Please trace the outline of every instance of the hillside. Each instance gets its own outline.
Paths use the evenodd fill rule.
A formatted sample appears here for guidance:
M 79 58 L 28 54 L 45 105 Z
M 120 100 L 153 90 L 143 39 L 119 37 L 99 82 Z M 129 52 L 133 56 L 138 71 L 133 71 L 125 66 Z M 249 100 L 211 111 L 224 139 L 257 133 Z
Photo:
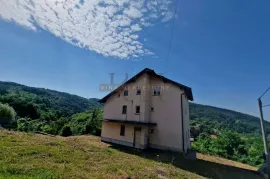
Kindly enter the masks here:
M 10 82 L 0 82 L 0 103 L 7 104 L 15 109 L 16 117 L 13 117 L 7 121 L 8 116 L 0 116 L 0 125 L 9 128 L 20 131 L 31 132 L 39 131 L 57 135 L 67 135 L 62 133 L 64 129 L 71 130 L 68 135 L 72 135 L 88 134 L 99 135 L 101 130 L 102 106 L 95 98 L 91 99 L 87 99 L 79 96 L 47 89 L 30 87 Z
M 140 152 L 125 148 L 114 147 L 101 142 L 99 138 L 94 136 L 60 137 L 61 136 L 53 137 L 29 133 L 13 132 L 4 130 L 0 130 L 0 179 L 36 179 L 40 178 L 47 179 L 56 179 L 60 178 L 65 179 L 75 178 L 82 179 L 94 178 L 127 179 L 155 178 L 164 179 L 185 178 L 189 179 L 218 178 L 235 178 L 256 179 L 263 178 L 255 172 L 256 168 L 219 158 L 200 154 L 198 156 L 199 160 L 193 161 L 183 160 L 180 155 L 174 154 L 149 152 Z
M 11 82 L 0 82 L 0 102 L 7 103 L 14 108 L 18 116 L 23 117 L 29 117 L 33 119 L 37 119 L 41 117 L 46 117 L 45 113 L 49 114 L 58 118 L 65 116 L 70 116 L 76 113 L 83 112 L 91 108 L 95 107 L 99 107 L 101 106 L 96 99 L 87 99 L 79 96 L 47 89 L 30 87 Z
M 259 118 L 249 115 L 234 111 L 226 109 L 219 108 L 211 106 L 204 105 L 192 103 L 190 103 L 190 114 L 191 126 L 195 127 L 196 126 L 200 128 L 201 128 L 201 132 L 212 134 L 215 134 L 222 130 L 231 130 L 240 134 L 243 134 L 253 136 L 257 136 L 261 134 L 261 131 Z M 270 134 L 270 123 L 266 122 L 265 128 L 266 127 L 267 134 Z
M 218 156 L 240 162 L 249 164 L 250 165 L 260 167 L 264 164 L 263 153 L 263 144 L 262 139 L 260 133 L 260 125 L 259 118 L 249 115 L 225 109 L 209 106 L 201 105 L 190 103 L 190 113 L 191 131 L 191 135 L 195 138 L 195 142 L 192 143 L 193 148 L 200 152 L 207 154 Z M 266 121 L 266 127 L 267 133 L 269 136 L 269 131 L 270 123 Z

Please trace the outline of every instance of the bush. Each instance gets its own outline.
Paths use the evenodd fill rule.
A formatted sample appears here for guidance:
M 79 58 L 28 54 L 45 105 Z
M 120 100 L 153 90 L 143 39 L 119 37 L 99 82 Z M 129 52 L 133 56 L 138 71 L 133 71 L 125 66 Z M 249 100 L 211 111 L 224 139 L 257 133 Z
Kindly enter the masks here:
M 29 119 L 25 118 L 21 118 L 17 120 L 17 129 L 18 131 L 27 132 L 28 131 Z
M 56 129 L 51 126 L 47 124 L 43 126 L 42 125 L 41 130 L 44 132 L 50 134 L 56 134 Z
M 7 104 L 4 104 L 0 103 L 0 125 L 4 127 L 10 126 L 15 120 L 16 114 L 15 110 Z
M 61 131 L 60 135 L 65 137 L 73 135 L 72 134 L 72 132 L 70 126 L 64 126 Z
M 43 124 L 40 120 L 31 120 L 33 121 L 29 121 L 28 124 L 28 130 L 26 131 L 36 132 L 37 131 L 41 131 L 42 129 L 41 128 Z

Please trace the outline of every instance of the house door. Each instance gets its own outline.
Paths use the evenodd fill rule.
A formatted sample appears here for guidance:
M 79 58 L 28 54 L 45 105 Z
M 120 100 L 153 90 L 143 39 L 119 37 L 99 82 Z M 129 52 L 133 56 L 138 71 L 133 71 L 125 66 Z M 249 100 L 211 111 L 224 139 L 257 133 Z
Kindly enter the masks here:
M 134 140 L 134 147 L 136 148 L 140 148 L 141 140 L 141 128 L 139 127 L 135 127 L 135 131 L 134 129 L 135 133 Z

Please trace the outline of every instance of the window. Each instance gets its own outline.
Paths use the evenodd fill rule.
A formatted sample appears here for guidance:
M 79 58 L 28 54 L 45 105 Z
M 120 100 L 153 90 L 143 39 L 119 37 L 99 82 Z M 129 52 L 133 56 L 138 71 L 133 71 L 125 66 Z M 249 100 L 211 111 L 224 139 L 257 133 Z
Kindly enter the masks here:
M 160 94 L 160 87 L 156 87 L 153 92 L 153 96 L 159 96 Z
M 140 106 L 136 106 L 136 114 L 139 114 L 140 112 Z
M 125 136 L 125 125 L 121 125 L 120 130 L 120 136 Z
M 150 133 L 154 133 L 154 129 L 150 129 Z
M 150 110 L 152 112 L 154 112 L 154 107 L 151 107 Z
M 137 92 L 136 95 L 141 95 L 141 89 L 139 88 L 137 88 Z
M 122 108 L 122 114 L 127 114 L 127 106 L 125 104 Z
M 118 93 L 118 99 L 120 97 L 120 93 Z
M 128 90 L 125 90 L 124 92 L 124 96 L 128 96 Z

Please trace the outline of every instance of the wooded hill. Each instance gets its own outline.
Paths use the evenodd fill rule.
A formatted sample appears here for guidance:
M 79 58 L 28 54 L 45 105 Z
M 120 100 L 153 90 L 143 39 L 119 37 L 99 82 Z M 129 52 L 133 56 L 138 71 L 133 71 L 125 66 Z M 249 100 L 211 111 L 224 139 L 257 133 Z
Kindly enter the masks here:
M 102 105 L 99 104 L 96 99 L 87 99 L 79 96 L 47 89 L 30 87 L 11 82 L 0 82 L 0 102 L 8 104 L 14 108 L 18 116 L 23 117 L 28 117 L 34 119 L 50 117 L 55 118 L 70 116 L 76 113 L 83 112 L 91 108 L 101 107 Z
M 231 110 L 204 105 L 192 103 L 190 103 L 190 112 L 191 126 L 195 127 L 195 126 L 199 128 L 202 132 L 212 134 L 217 134 L 219 131 L 224 130 L 230 130 L 241 134 L 254 136 L 255 134 L 256 136 L 261 134 L 260 122 L 258 117 L 256 117 L 246 114 L 238 112 Z M 270 134 L 270 123 L 266 121 L 265 125 L 267 133 L 268 134 Z
M 0 103 L 9 105 L 9 106 L 13 107 L 17 114 L 15 118 L 11 120 L 9 124 L 5 124 L 7 127 L 22 131 L 40 131 L 57 135 L 59 134 L 64 135 L 78 135 L 88 133 L 96 135 L 100 134 L 102 114 L 102 105 L 96 101 L 98 99 L 87 99 L 79 96 L 47 89 L 30 87 L 11 82 L 0 82 Z M 1 116 L 2 120 L 7 117 L 9 116 Z M 0 124 L 1 126 L 1 119 Z

